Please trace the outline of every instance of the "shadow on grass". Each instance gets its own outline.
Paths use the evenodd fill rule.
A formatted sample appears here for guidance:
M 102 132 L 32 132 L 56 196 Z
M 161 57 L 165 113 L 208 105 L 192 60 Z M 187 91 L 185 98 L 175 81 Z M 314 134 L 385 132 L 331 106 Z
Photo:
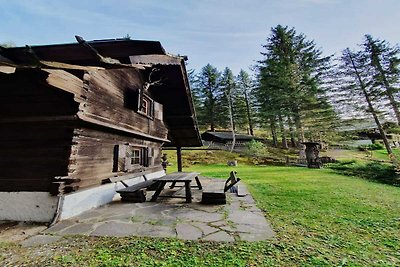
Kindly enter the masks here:
M 395 186 L 400 187 L 400 178 L 394 166 L 390 164 L 383 163 L 377 162 L 372 162 L 364 163 L 353 161 L 345 161 L 337 163 L 329 164 L 329 168 L 333 169 L 335 172 L 349 176 L 355 176 L 374 181 Z

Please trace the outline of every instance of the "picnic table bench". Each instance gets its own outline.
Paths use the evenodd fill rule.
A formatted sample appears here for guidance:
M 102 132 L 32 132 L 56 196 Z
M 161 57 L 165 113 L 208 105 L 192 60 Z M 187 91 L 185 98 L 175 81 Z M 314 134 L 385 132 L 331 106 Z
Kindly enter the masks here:
M 226 195 L 225 193 L 230 190 L 231 190 L 237 193 L 237 187 L 234 186 L 240 181 L 240 180 L 241 179 L 236 177 L 236 172 L 231 170 L 229 178 L 225 181 L 221 179 L 222 180 L 215 180 L 210 183 L 204 187 L 202 194 L 202 200 L 201 202 L 205 204 L 226 204 Z
M 145 180 L 142 182 L 140 182 L 131 186 L 129 186 L 125 183 L 123 181 L 119 181 L 124 184 L 125 188 L 115 191 L 120 194 L 121 198 L 121 201 L 132 202 L 145 202 L 146 200 L 146 193 L 145 189 L 151 186 L 155 183 L 154 179 L 148 180 L 144 174 L 143 176 Z
M 176 185 L 176 183 L 184 183 L 185 191 L 185 196 L 187 204 L 192 202 L 191 185 L 190 183 L 195 179 L 196 183 L 196 187 L 198 187 L 201 191 L 202 187 L 198 177 L 199 173 L 193 172 L 176 172 L 163 176 L 163 177 L 152 179 L 154 180 L 158 183 L 156 191 L 152 197 L 151 201 L 156 201 L 166 184 L 166 183 L 170 182 L 173 184 L 169 187 L 173 189 Z M 171 197 L 179 197 L 177 196 L 168 196 Z
M 146 189 L 154 186 L 157 188 L 156 191 L 152 197 L 151 201 L 155 201 L 159 196 L 161 192 L 164 188 L 167 182 L 172 182 L 171 188 L 173 188 L 177 185 L 175 184 L 183 182 L 184 184 L 186 195 L 186 202 L 191 203 L 191 187 L 190 183 L 195 179 L 197 188 L 198 187 L 201 191 L 202 187 L 198 177 L 199 173 L 193 172 L 188 173 L 186 172 L 175 172 L 177 173 L 172 173 L 159 178 L 148 180 L 144 174 L 143 176 L 145 181 L 129 186 L 121 180 L 120 182 L 124 184 L 125 188 L 115 191 L 121 195 L 121 201 L 132 202 L 146 202 Z

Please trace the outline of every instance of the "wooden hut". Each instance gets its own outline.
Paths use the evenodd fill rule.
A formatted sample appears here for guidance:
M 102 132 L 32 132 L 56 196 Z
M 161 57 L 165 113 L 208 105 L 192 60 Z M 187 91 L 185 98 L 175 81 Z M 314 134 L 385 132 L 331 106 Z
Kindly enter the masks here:
M 203 140 L 208 142 L 214 146 L 224 146 L 228 147 L 232 145 L 233 140 L 233 136 L 231 131 L 207 131 L 201 134 L 202 141 Z M 264 142 L 266 140 L 251 135 L 239 134 L 235 134 L 235 147 L 245 147 L 247 143 L 253 140 L 258 141 Z
M 72 217 L 88 209 L 110 202 L 121 185 L 111 181 L 122 180 L 129 185 L 143 181 L 143 175 L 150 179 L 165 175 L 161 164 L 161 150 L 164 143 L 179 148 L 183 146 L 201 146 L 201 141 L 197 126 L 185 65 L 184 58 L 167 54 L 159 42 L 131 40 L 105 40 L 86 42 L 78 38 L 79 43 L 0 49 L 0 220 L 52 221 Z

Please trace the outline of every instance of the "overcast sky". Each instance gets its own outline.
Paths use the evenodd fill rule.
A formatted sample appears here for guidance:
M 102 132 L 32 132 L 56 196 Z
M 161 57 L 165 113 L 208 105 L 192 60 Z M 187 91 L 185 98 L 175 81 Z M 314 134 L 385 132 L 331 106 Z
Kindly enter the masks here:
M 400 0 L 234 0 L 123 0 L 71 0 L 65 1 L 43 0 L 0 0 L 0 43 L 11 41 L 19 46 L 41 44 L 75 42 L 74 35 L 82 35 L 86 40 L 123 37 L 128 33 L 132 39 L 159 40 L 167 51 L 171 53 L 189 56 L 189 68 L 199 69 L 209 63 L 219 68 L 230 67 L 236 75 L 241 68 L 246 70 L 260 58 L 261 47 L 270 33 L 270 28 L 279 24 L 292 27 L 306 35 L 309 39 L 313 39 L 326 55 L 339 52 L 347 47 L 354 47 L 361 42 L 364 34 L 368 33 L 388 41 L 392 44 L 398 43 L 400 36 Z

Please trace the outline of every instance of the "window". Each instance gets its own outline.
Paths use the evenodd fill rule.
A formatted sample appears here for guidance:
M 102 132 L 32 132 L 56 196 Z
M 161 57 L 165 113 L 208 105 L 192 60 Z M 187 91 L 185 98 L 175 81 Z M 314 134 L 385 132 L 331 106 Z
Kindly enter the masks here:
M 142 165 L 140 164 L 141 162 L 141 153 L 140 149 L 132 149 L 131 161 L 131 165 Z
M 150 167 L 153 163 L 153 156 L 154 152 L 152 148 L 138 146 L 134 146 L 127 144 L 123 145 L 114 145 L 113 169 L 112 167 L 113 172 L 121 172 L 119 171 L 128 172 L 137 169 L 141 167 Z
M 139 105 L 140 105 L 138 109 L 139 113 L 153 119 L 154 113 L 154 102 L 151 98 L 146 95 L 142 95 L 139 100 Z
M 142 107 L 141 111 L 147 115 L 149 115 L 149 105 L 148 101 L 149 103 L 148 99 L 144 98 L 142 101 Z

